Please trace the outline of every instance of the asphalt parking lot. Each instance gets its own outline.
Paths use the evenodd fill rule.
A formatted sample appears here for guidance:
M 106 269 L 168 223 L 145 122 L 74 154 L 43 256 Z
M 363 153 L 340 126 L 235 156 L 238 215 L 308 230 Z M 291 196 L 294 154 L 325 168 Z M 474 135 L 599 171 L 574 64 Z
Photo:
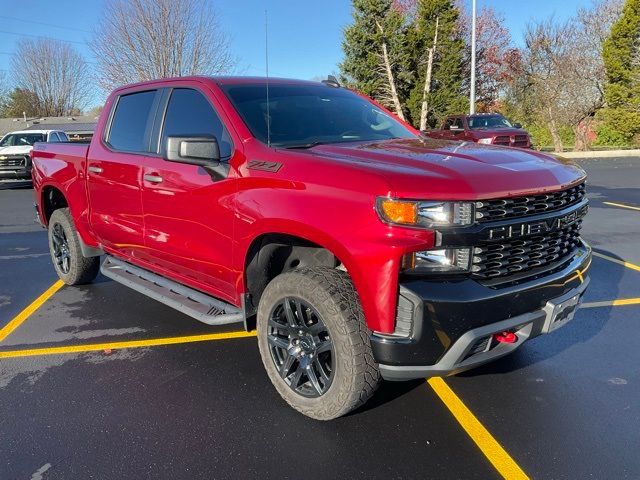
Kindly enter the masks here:
M 102 277 L 85 287 L 61 287 L 50 264 L 45 231 L 33 223 L 32 189 L 0 190 L 0 479 L 144 478 L 447 478 L 640 479 L 640 174 L 640 158 L 581 161 L 589 174 L 590 211 L 583 233 L 596 252 L 591 269 L 591 283 L 584 304 L 571 323 L 550 335 L 532 340 L 510 356 L 482 368 L 446 379 L 385 384 L 365 407 L 341 419 L 324 423 L 310 420 L 288 407 L 271 386 L 260 362 L 255 337 L 232 334 L 241 327 L 211 328 Z

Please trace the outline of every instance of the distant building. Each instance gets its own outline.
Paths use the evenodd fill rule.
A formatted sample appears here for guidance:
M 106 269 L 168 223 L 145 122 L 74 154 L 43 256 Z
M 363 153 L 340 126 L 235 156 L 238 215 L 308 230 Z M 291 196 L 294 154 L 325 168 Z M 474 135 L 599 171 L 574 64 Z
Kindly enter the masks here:
M 72 141 L 79 141 L 91 139 L 95 130 L 97 121 L 97 117 L 91 116 L 78 116 L 76 117 L 52 117 L 29 119 L 25 122 L 23 118 L 0 118 L 0 136 L 12 131 L 23 130 L 29 130 L 48 129 L 64 131 Z

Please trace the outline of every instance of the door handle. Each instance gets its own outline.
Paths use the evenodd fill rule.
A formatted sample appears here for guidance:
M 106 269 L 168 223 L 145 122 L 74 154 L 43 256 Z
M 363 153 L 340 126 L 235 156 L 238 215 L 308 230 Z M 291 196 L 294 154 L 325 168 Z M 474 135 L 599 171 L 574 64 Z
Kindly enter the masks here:
M 103 172 L 103 168 L 102 168 L 98 166 L 93 166 L 93 165 L 88 167 L 88 171 L 95 174 L 100 174 Z
M 143 180 L 153 183 L 160 183 L 164 180 L 163 179 L 162 177 L 157 175 L 145 174 L 143 178 L 145 179 Z

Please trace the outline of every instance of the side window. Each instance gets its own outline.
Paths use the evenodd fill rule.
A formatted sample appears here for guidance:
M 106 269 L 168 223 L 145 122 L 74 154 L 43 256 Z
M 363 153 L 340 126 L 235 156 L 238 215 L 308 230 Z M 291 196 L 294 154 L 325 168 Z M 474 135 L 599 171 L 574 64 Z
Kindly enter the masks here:
M 49 142 L 53 143 L 57 143 L 61 141 L 60 140 L 56 132 L 51 132 L 49 135 Z
M 229 159 L 232 154 L 232 142 L 227 130 L 211 105 L 204 95 L 197 90 L 182 88 L 177 88 L 172 91 L 166 113 L 161 141 L 161 151 L 164 152 L 166 148 L 167 137 L 176 136 L 215 136 L 218 142 L 222 159 Z
M 61 142 L 68 142 L 69 140 L 68 136 L 63 132 L 57 132 L 58 134 L 58 136 Z
M 447 118 L 443 126 L 443 129 L 446 130 L 450 129 L 453 123 L 454 119 L 452 118 Z
M 147 152 L 149 148 L 150 133 L 153 116 L 155 114 L 154 103 L 156 91 L 150 91 L 138 92 L 120 96 L 117 102 L 116 109 L 113 115 L 107 141 L 112 148 L 119 150 L 130 152 Z
M 461 130 L 465 127 L 463 127 L 463 122 L 462 118 L 459 117 L 454 119 L 452 125 L 453 127 Z

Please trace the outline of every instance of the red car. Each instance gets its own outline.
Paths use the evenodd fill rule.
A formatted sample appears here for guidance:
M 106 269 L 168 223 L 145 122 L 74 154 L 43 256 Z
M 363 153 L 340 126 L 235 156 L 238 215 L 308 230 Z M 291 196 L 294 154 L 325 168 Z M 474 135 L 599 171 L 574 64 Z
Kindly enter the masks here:
M 471 141 L 482 144 L 524 148 L 533 148 L 528 132 L 517 123 L 513 125 L 502 115 L 493 113 L 489 114 L 482 113 L 471 115 L 460 115 L 450 116 L 445 119 L 440 129 L 423 131 L 428 137 L 459 141 Z
M 400 380 L 456 373 L 508 354 L 533 337 L 555 330 L 571 319 L 589 281 L 590 248 L 579 237 L 582 220 L 587 211 L 584 170 L 538 152 L 427 139 L 369 99 L 335 84 L 280 79 L 191 77 L 148 82 L 119 88 L 109 96 L 90 145 L 37 143 L 32 153 L 36 209 L 47 230 L 55 272 L 69 285 L 92 282 L 98 272 L 210 325 L 243 322 L 246 329 L 257 327 L 258 345 L 267 374 L 282 397 L 292 406 L 310 417 L 327 421 L 360 406 L 372 395 L 381 379 Z

